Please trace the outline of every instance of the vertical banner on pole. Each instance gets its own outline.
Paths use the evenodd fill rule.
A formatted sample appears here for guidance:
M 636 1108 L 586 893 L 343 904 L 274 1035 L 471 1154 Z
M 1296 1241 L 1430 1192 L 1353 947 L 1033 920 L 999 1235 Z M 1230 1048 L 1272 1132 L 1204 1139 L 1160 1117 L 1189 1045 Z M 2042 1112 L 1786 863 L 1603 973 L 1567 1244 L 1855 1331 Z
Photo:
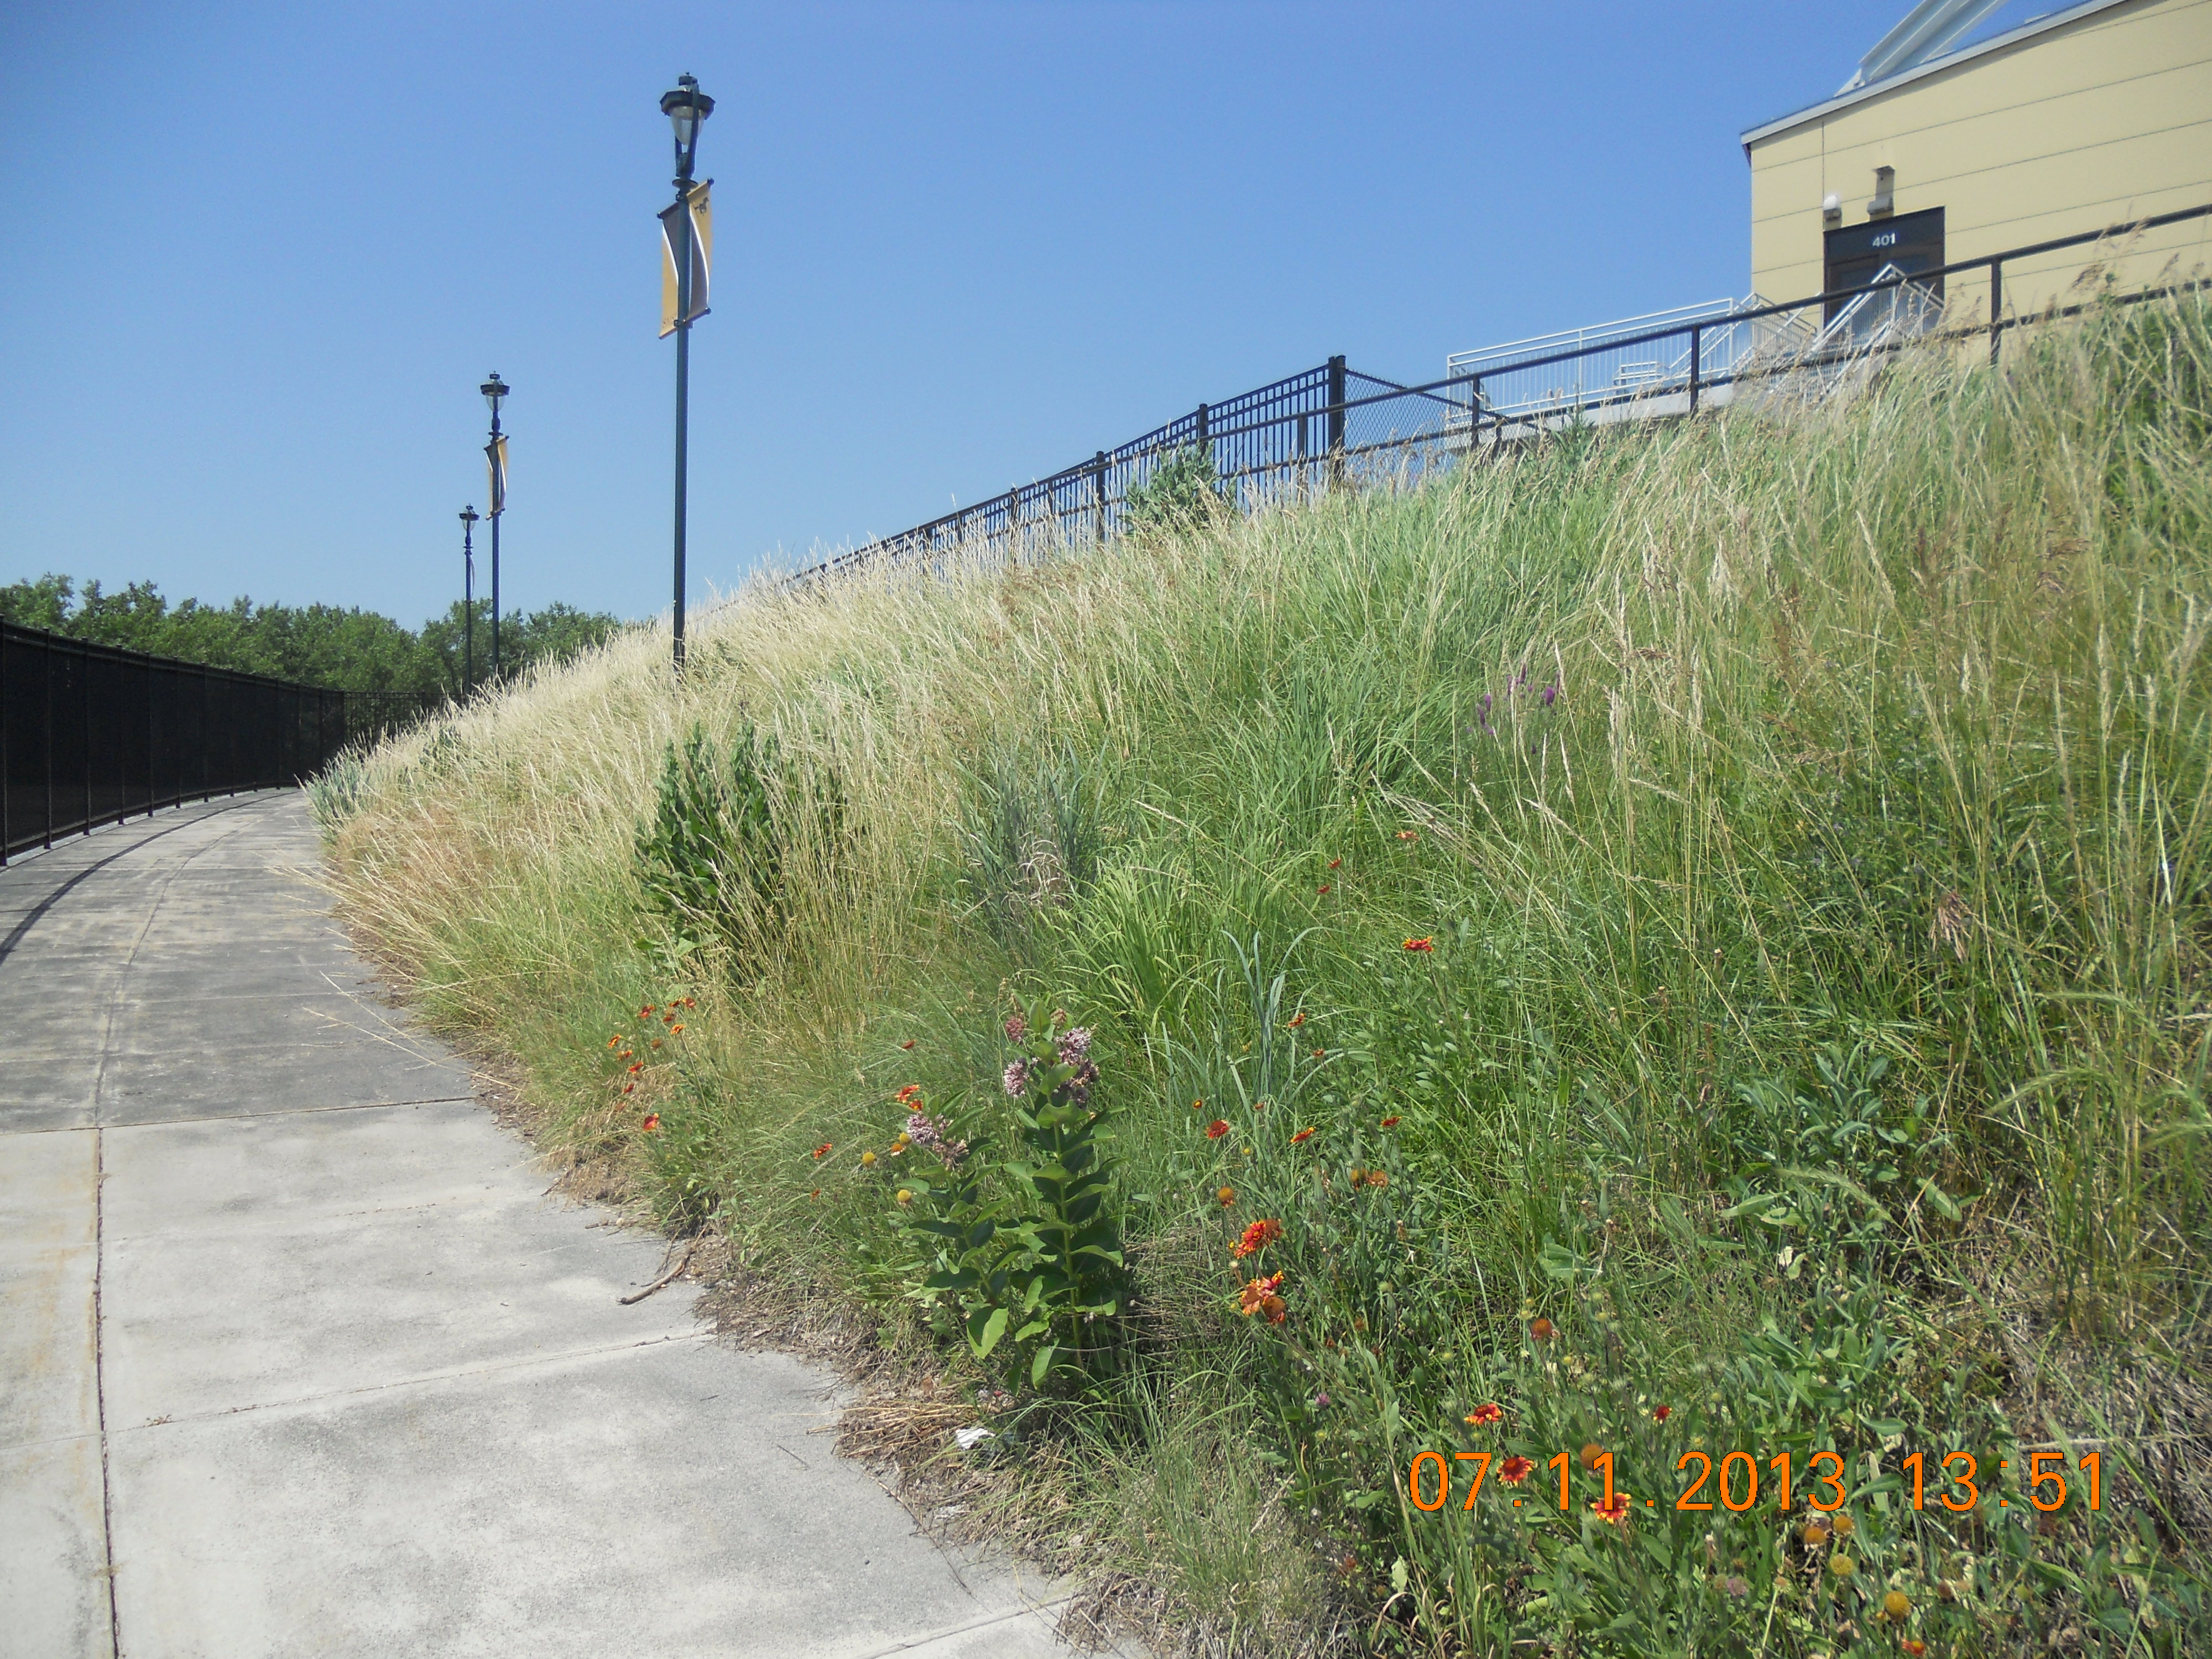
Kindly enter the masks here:
M 712 233 L 709 179 L 692 186 L 683 203 L 672 204 L 659 214 L 662 227 L 663 276 L 660 337 L 665 337 L 680 325 L 690 323 L 708 313 Z M 688 250 L 688 281 L 679 280 L 679 249 Z M 688 237 L 681 217 L 688 211 L 690 221 Z
M 496 515 L 503 512 L 507 476 L 507 439 L 503 434 L 488 443 L 486 448 L 491 514 Z

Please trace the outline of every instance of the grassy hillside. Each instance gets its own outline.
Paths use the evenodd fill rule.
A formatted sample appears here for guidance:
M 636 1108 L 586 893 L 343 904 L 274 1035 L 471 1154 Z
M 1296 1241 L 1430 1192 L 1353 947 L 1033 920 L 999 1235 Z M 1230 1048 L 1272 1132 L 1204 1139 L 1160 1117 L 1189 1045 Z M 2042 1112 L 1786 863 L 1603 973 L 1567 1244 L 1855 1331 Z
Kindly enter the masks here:
M 1358 493 L 1007 571 L 873 578 L 715 612 L 672 692 L 662 639 L 639 635 L 338 771 L 319 790 L 349 905 L 445 1024 L 517 1055 L 567 1145 L 616 1158 L 669 1226 L 722 1231 L 771 1276 L 866 1310 L 887 1345 L 944 1356 L 995 1425 L 987 1488 L 1072 1565 L 1133 1578 L 1207 1650 L 1656 1654 L 2185 1653 L 2199 1641 L 2197 1563 L 2212 1524 L 2205 1334 L 2212 676 L 2212 315 L 2192 302 L 2019 338 L 2002 374 L 1935 352 L 1825 410 L 1574 435 L 1415 491 Z M 2042 1514 L 2024 1483 L 2037 1452 L 2068 1498 Z

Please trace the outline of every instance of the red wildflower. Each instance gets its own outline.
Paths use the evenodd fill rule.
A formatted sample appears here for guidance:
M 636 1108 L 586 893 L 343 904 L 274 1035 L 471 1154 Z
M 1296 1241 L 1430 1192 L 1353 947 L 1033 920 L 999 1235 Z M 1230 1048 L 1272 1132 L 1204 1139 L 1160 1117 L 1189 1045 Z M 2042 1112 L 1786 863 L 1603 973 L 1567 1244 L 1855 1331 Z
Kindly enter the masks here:
M 1269 1218 L 1254 1221 L 1246 1228 L 1237 1243 L 1232 1247 L 1232 1258 L 1241 1260 L 1264 1249 L 1281 1237 L 1283 1230 L 1279 1220 Z
M 1529 1328 L 1529 1334 L 1532 1339 L 1538 1341 L 1548 1341 L 1556 1335 L 1555 1327 L 1548 1318 L 1540 1316 L 1532 1322 Z
M 916 1039 L 908 1039 L 900 1045 L 902 1050 L 912 1050 L 916 1045 Z
M 641 1071 L 643 1063 L 640 1061 L 632 1063 L 628 1069 L 629 1073 L 634 1074 Z
M 1329 893 L 1332 890 L 1333 884 L 1325 883 L 1319 885 L 1316 890 L 1317 896 L 1324 896 Z
M 1296 1029 L 1305 1023 L 1306 1016 L 1304 1012 L 1300 1011 L 1293 1016 L 1288 1023 L 1288 1028 Z
M 1340 866 L 1343 860 L 1340 856 L 1331 860 L 1326 867 L 1330 870 L 1334 870 Z
M 1616 1492 L 1612 1494 L 1609 1501 L 1601 1499 L 1589 1506 L 1603 1519 L 1617 1526 L 1626 1528 L 1630 1512 L 1630 1498 L 1627 1493 Z
M 1419 840 L 1419 832 L 1412 830 L 1401 830 L 1397 833 L 1397 838 L 1402 842 L 1416 842 Z
M 681 1033 L 684 1029 L 684 1024 L 681 1022 L 677 1022 L 670 1028 L 673 1033 Z
M 1517 1485 L 1526 1480 L 1535 1467 L 1531 1460 L 1518 1455 L 1507 1457 L 1498 1468 L 1498 1478 L 1508 1485 Z
M 1388 1130 L 1397 1127 L 1402 1121 L 1401 1117 L 1395 1115 L 1384 1118 L 1380 1125 L 1381 1129 Z
M 1326 1049 L 1318 1048 L 1312 1051 L 1312 1058 L 1316 1060 L 1323 1060 L 1326 1056 Z
M 637 1016 L 641 1019 L 649 1018 L 654 1011 L 653 1006 L 648 1005 L 641 1008 Z
M 658 1130 L 661 1121 L 660 1116 L 656 1113 L 648 1113 L 641 1121 L 641 1127 L 643 1132 L 649 1133 Z
M 1230 1127 L 1224 1120 L 1216 1119 L 1207 1125 L 1206 1131 L 1207 1138 L 1211 1140 L 1218 1140 L 1226 1135 L 1230 1131 Z
M 1900 1644 L 1901 1650 L 1913 1659 L 1920 1659 L 1926 1652 L 1925 1643 L 1915 1638 L 1907 1638 L 1903 1639 Z
M 611 1049 L 618 1048 L 622 1040 L 619 1036 L 610 1038 L 606 1046 Z
M 634 1083 L 629 1083 L 624 1085 L 622 1093 L 626 1095 L 634 1091 L 635 1086 Z
M 1291 1138 L 1291 1145 L 1300 1145 L 1316 1133 L 1316 1127 L 1310 1127 L 1298 1132 Z
M 1419 939 L 1408 939 L 1404 941 L 1403 948 L 1407 951 L 1422 952 L 1433 952 L 1433 935 Z
M 918 1084 L 911 1083 L 902 1087 L 893 1097 L 900 1105 L 911 1105 L 921 1093 L 921 1086 Z
M 1464 1418 L 1464 1421 L 1474 1426 L 1486 1426 L 1497 1424 L 1502 1420 L 1504 1414 L 1502 1407 L 1494 1401 L 1478 1407 Z
M 1662 1404 L 1655 1408 L 1653 1415 L 1655 1421 L 1665 1422 L 1671 1414 L 1672 1407 L 1668 1405 Z
M 1280 1272 L 1264 1279 L 1254 1279 L 1243 1286 L 1240 1294 L 1239 1311 L 1243 1316 L 1263 1315 L 1272 1323 L 1281 1323 L 1285 1309 L 1279 1291 L 1285 1275 Z
M 833 1143 L 826 1141 L 813 1150 L 812 1158 L 819 1159 L 827 1155 L 833 1148 Z

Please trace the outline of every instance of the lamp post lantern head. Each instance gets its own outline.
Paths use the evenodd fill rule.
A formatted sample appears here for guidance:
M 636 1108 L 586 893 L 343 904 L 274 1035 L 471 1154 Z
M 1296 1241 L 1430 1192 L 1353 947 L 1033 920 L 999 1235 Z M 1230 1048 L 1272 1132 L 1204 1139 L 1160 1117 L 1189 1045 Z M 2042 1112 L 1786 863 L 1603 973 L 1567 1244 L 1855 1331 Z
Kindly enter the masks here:
M 509 393 L 512 388 L 504 383 L 495 370 L 479 390 L 485 398 L 495 422 L 499 416 L 502 401 Z
M 692 179 L 700 125 L 713 111 L 714 100 L 700 91 L 696 79 L 688 73 L 679 76 L 677 88 L 661 95 L 660 108 L 670 118 L 673 128 L 678 185 L 685 184 Z
M 462 510 L 459 515 L 465 528 L 471 526 L 480 519 L 471 504 Z

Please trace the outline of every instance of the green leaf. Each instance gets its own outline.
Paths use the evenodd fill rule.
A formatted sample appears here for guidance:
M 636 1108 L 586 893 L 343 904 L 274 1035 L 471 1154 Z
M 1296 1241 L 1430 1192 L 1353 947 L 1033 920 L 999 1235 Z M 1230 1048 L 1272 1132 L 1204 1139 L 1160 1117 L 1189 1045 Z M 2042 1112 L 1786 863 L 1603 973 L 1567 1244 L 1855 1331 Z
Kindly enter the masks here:
M 925 1280 L 924 1288 L 934 1291 L 962 1291 L 973 1288 L 981 1283 L 981 1275 L 973 1269 L 963 1269 L 956 1272 L 943 1271 L 932 1274 Z
M 971 1346 L 978 1358 L 987 1358 L 995 1347 L 1004 1334 L 1008 1322 L 1007 1310 L 1002 1308 L 988 1309 L 979 1308 L 970 1314 L 968 1320 L 968 1334 Z
M 1033 1320 L 1015 1332 L 1014 1340 L 1018 1343 L 1026 1341 L 1036 1336 L 1048 1332 L 1050 1327 L 1048 1320 Z
M 1923 1179 L 1920 1188 L 1920 1194 L 1948 1219 L 1955 1222 L 1960 1221 L 1961 1213 L 1958 1206 L 1937 1185 L 1934 1176 Z

